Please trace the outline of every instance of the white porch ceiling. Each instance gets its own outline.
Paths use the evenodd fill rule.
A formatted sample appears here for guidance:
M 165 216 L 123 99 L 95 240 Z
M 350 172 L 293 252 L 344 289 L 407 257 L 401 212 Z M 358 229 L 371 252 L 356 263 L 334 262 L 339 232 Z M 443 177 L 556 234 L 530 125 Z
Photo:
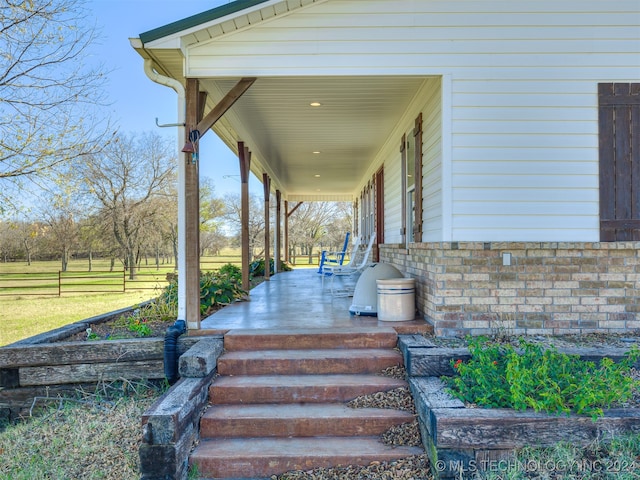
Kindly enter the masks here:
M 278 188 L 290 199 L 311 199 L 343 200 L 355 198 L 358 186 L 380 150 L 425 81 L 424 77 L 305 77 L 259 78 L 213 129 L 236 152 L 239 139 L 253 152 L 252 169 L 260 178 L 263 170 L 272 177 L 274 188 Z M 201 90 L 209 92 L 209 101 L 207 111 L 231 89 L 239 79 L 200 79 Z M 318 108 L 310 106 L 311 101 L 322 103 Z

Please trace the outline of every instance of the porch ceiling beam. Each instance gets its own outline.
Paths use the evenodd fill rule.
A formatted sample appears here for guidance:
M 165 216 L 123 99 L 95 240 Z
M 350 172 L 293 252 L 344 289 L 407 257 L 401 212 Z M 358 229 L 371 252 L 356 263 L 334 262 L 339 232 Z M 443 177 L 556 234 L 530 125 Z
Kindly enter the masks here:
M 287 218 L 291 216 L 304 202 L 298 202 L 298 204 L 294 207 L 292 208 L 290 212 L 287 212 Z
M 251 86 L 257 79 L 253 77 L 247 77 L 241 79 L 209 113 L 197 124 L 196 129 L 200 134 L 202 137 L 235 103 Z

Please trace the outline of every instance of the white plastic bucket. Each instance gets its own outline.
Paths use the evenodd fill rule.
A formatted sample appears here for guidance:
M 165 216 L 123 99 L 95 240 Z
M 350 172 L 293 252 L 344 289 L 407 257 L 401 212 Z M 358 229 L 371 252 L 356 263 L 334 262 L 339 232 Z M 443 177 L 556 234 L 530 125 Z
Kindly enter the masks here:
M 378 320 L 385 321 L 406 321 L 415 319 L 415 278 L 396 278 L 394 279 L 380 279 L 376 281 L 377 285 Z

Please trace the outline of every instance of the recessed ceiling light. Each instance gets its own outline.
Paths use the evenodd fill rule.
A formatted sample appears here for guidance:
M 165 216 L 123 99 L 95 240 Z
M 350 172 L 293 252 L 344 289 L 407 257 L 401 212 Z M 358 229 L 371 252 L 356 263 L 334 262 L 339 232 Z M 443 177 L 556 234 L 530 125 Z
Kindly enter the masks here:
M 315 174 L 314 176 L 315 178 L 319 178 L 322 176 L 319 174 Z
M 318 151 L 314 151 L 311 153 L 315 154 L 319 154 L 322 152 Z
M 314 107 L 318 107 L 322 105 L 320 102 L 312 102 L 311 101 L 310 106 Z

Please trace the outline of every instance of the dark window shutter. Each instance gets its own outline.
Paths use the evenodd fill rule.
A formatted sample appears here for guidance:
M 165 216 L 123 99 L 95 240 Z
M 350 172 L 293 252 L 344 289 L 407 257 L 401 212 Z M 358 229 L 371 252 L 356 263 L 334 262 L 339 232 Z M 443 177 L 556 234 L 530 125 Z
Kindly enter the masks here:
M 407 177 L 406 157 L 407 153 L 406 142 L 406 135 L 402 136 L 400 151 L 401 151 L 401 200 L 401 217 L 402 215 L 401 230 L 402 242 L 405 242 L 406 238 L 407 218 L 407 202 L 406 198 L 407 182 L 406 175 Z
M 640 240 L 640 84 L 616 83 L 607 83 L 598 85 L 599 113 L 600 230 L 600 241 L 615 241 Z
M 423 135 L 422 116 L 422 112 L 416 119 L 414 131 L 415 153 L 415 208 L 414 231 L 414 242 L 422 242 L 423 222 L 422 187 L 423 183 L 422 170 L 422 139 Z

